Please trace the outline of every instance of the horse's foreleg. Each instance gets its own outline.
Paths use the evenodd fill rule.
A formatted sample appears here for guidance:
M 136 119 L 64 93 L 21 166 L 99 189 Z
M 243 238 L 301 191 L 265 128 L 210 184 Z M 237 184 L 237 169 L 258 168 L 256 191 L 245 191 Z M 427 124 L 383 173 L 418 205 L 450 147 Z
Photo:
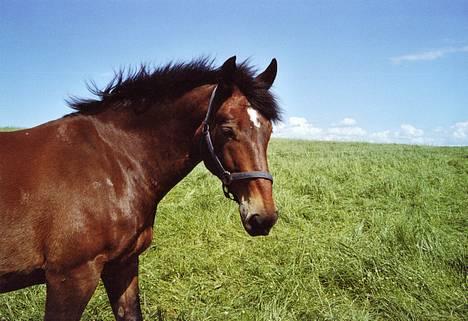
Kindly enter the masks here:
M 143 320 L 142 317 L 139 298 L 138 277 L 138 257 L 136 256 L 124 262 L 106 264 L 102 274 L 102 279 L 106 289 L 112 308 L 114 314 L 117 321 L 139 321 Z
M 102 270 L 102 265 L 95 262 L 88 262 L 71 270 L 58 272 L 50 271 L 46 271 L 47 296 L 46 301 L 45 321 L 79 321 L 84 310 L 99 282 L 99 278 Z

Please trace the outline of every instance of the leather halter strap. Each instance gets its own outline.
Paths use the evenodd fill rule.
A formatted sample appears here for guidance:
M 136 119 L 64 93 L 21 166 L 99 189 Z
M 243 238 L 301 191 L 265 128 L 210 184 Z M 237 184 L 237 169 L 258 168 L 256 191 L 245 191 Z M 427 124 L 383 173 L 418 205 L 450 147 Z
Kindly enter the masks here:
M 205 143 L 210 159 L 213 163 L 214 167 L 214 173 L 221 181 L 224 194 L 227 198 L 235 200 L 235 196 L 229 191 L 229 187 L 233 181 L 256 179 L 265 179 L 273 182 L 273 178 L 271 174 L 267 172 L 259 171 L 237 172 L 231 173 L 225 169 L 215 152 L 211 137 L 209 122 L 215 109 L 214 104 L 216 102 L 218 85 L 216 85 L 213 90 L 210 99 L 207 112 L 205 118 L 202 123 L 202 144 Z M 205 158 L 203 159 L 205 166 L 209 167 Z

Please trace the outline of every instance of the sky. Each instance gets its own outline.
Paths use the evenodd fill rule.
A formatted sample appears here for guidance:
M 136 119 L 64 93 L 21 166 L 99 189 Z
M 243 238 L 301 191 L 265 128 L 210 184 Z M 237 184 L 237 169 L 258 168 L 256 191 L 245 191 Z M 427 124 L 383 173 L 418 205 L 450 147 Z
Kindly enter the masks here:
M 303 139 L 439 145 L 468 145 L 468 0 L 394 1 L 299 1 L 293 0 L 239 1 L 152 1 L 84 0 L 78 1 L 0 0 L 0 126 L 32 127 L 72 112 L 63 101 L 71 95 L 89 98 L 84 82 L 93 80 L 102 87 L 112 78 L 113 71 L 123 67 L 136 66 L 143 62 L 158 66 L 173 61 L 187 61 L 202 56 L 210 56 L 219 64 L 234 54 L 241 61 L 247 59 L 261 72 L 275 56 L 278 61 L 278 75 L 273 88 L 283 110 L 283 120 L 274 127 L 274 136 Z

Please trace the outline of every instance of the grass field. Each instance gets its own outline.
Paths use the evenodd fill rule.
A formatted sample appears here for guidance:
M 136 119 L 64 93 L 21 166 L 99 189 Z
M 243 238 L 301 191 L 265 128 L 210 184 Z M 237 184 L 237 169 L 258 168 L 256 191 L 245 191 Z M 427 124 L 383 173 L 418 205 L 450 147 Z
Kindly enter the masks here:
M 14 131 L 19 129 L 20 128 L 12 127 L 0 127 L 0 132 L 3 131 Z
M 199 166 L 160 203 L 156 220 L 153 245 L 141 257 L 141 279 L 142 306 L 146 320 L 449 320 L 468 320 L 467 288 L 468 256 L 468 147 L 458 148 L 273 140 L 269 153 L 270 168 L 275 178 L 275 196 L 281 217 L 269 237 L 251 238 L 243 231 L 236 205 L 223 197 L 218 181 Z M 45 286 L 36 287 L 0 295 L 0 320 L 42 320 Z M 105 293 L 101 285 L 86 310 L 83 320 L 113 320 Z

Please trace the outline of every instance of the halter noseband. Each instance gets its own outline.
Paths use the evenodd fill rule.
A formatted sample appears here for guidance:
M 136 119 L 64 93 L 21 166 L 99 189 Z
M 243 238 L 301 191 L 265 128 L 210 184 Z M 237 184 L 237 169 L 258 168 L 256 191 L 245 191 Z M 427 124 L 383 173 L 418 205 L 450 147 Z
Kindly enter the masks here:
M 273 178 L 271 174 L 267 172 L 259 171 L 239 172 L 231 173 L 225 169 L 215 152 L 210 133 L 209 121 L 214 111 L 213 103 L 217 97 L 216 96 L 218 85 L 216 85 L 211 95 L 206 116 L 202 123 L 202 144 L 205 143 L 209 153 L 210 158 L 214 165 L 214 174 L 222 181 L 222 188 L 225 196 L 230 199 L 235 200 L 235 196 L 229 191 L 229 187 L 233 181 L 252 179 L 265 179 L 273 182 Z M 202 159 L 206 166 L 209 167 L 205 158 Z

